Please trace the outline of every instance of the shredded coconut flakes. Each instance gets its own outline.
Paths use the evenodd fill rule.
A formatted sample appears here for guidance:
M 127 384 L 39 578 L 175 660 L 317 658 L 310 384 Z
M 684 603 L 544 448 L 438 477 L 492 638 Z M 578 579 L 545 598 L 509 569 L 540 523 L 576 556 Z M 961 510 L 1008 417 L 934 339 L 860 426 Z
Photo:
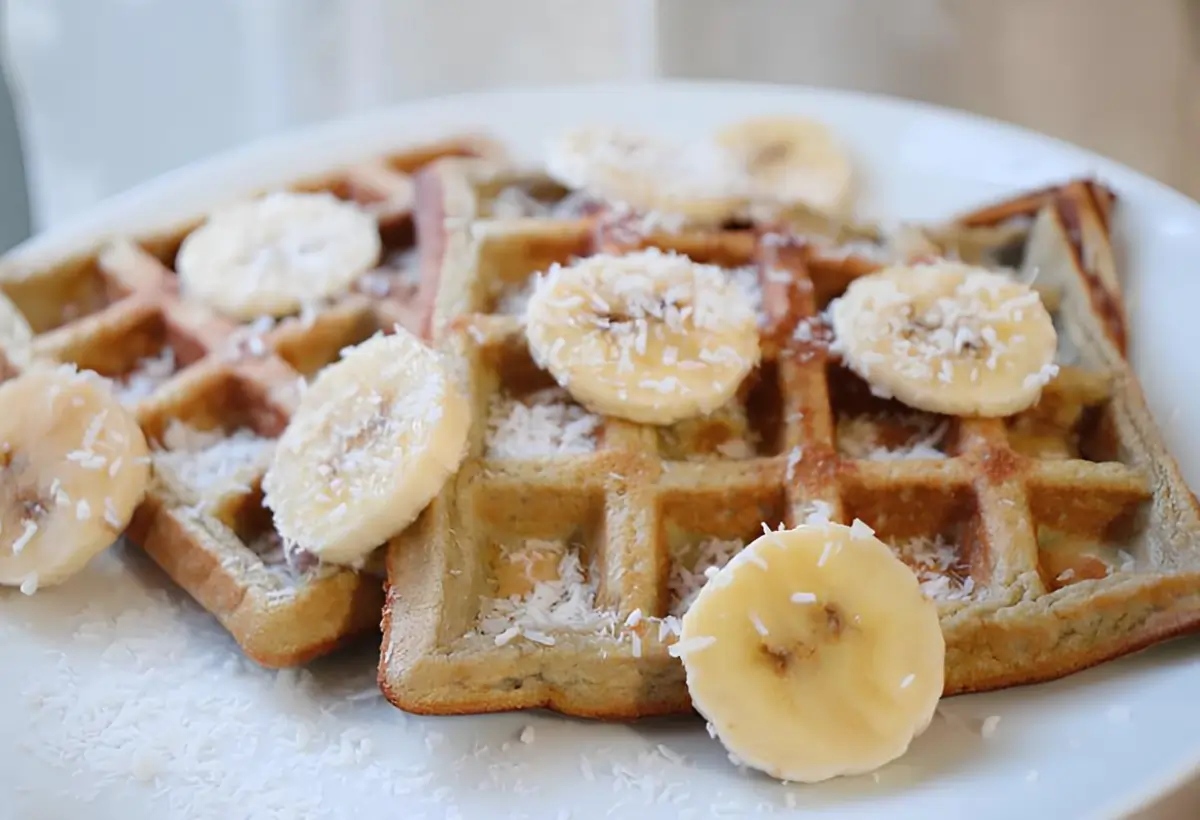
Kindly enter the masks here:
M 617 624 L 615 612 L 597 610 L 595 603 L 596 585 L 580 561 L 580 550 L 576 545 L 565 548 L 558 542 L 527 538 L 517 550 L 501 547 L 502 554 L 509 561 L 519 561 L 530 552 L 562 553 L 557 565 L 557 575 L 552 579 L 535 579 L 527 572 L 532 587 L 526 594 L 487 598 L 481 604 L 477 627 L 477 633 L 494 637 L 498 646 L 522 638 L 546 645 L 554 645 L 554 633 L 565 630 L 588 631 L 613 630 Z M 526 568 L 531 567 L 533 560 L 526 558 Z
M 487 434 L 487 453 L 489 457 L 518 459 L 586 453 L 594 451 L 601 419 L 571 400 L 565 390 L 550 388 L 531 395 L 520 401 L 506 395 L 494 396 L 489 406 Z
M 956 548 L 940 536 L 935 538 L 919 537 L 892 543 L 892 547 L 916 572 L 922 590 L 928 597 L 938 600 L 962 600 L 972 598 L 977 593 L 973 578 L 968 575 L 963 577 L 958 574 L 959 558 Z
M 912 431 L 910 437 L 901 444 L 890 446 L 884 443 L 881 426 L 884 420 L 861 416 L 850 416 L 838 418 L 836 434 L 839 454 L 844 457 L 863 460 L 907 460 L 928 459 L 939 460 L 948 457 L 941 449 L 949 428 L 948 422 L 929 417 L 914 416 L 903 420 L 905 428 Z
M 157 452 L 154 457 L 156 469 L 167 468 L 177 480 L 198 492 L 207 495 L 249 490 L 251 482 L 265 466 L 274 442 L 244 428 L 229 434 L 219 430 L 201 431 L 174 420 L 164 430 L 163 443 L 166 450 Z
M 123 381 L 114 382 L 114 389 L 120 401 L 127 404 L 134 403 L 149 396 L 176 372 L 177 364 L 174 350 L 169 346 L 164 346 L 158 355 L 139 359 L 134 368 Z
M 723 567 L 744 548 L 745 542 L 739 539 L 726 540 L 709 538 L 686 550 L 694 556 L 689 560 L 684 550 L 676 550 L 672 562 L 668 585 L 671 603 L 669 612 L 672 616 L 681 617 L 693 603 L 708 579 L 708 573 L 714 573 Z

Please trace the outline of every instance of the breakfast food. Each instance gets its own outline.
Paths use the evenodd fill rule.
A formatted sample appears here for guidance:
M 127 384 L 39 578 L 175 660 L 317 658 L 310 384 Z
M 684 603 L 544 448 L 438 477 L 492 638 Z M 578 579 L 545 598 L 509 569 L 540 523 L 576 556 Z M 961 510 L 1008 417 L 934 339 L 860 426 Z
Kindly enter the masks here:
M 688 139 L 676 140 L 609 126 L 579 126 L 559 134 L 547 145 L 546 171 L 555 181 L 571 190 L 583 192 L 623 212 L 631 210 L 663 222 L 711 229 L 749 220 L 765 213 L 770 219 L 784 218 L 793 205 L 801 208 L 790 216 L 812 221 L 847 218 L 853 205 L 853 167 L 850 157 L 828 124 L 800 116 L 758 116 L 728 124 L 712 132 L 693 135 Z
M 134 240 L 117 238 L 87 252 L 46 265 L 8 264 L 0 275 L 0 290 L 9 295 L 35 333 L 29 350 L 38 360 L 71 363 L 106 377 L 123 405 L 135 415 L 150 447 L 150 484 L 125 534 L 226 628 L 249 657 L 268 667 L 297 666 L 378 629 L 383 594 L 376 564 L 368 559 L 361 569 L 339 566 L 285 542 L 263 497 L 262 483 L 276 444 L 300 402 L 303 384 L 339 358 L 340 351 L 398 325 L 420 334 L 427 312 L 419 286 L 413 221 L 414 172 L 440 156 L 502 155 L 502 147 L 483 137 L 466 135 L 405 148 L 375 160 L 294 182 L 287 192 L 325 192 L 354 203 L 357 213 L 369 215 L 382 250 L 380 264 L 317 303 L 298 305 L 291 316 L 258 315 L 241 324 L 197 297 L 177 277 L 179 249 L 203 219 Z
M 470 408 L 435 353 L 409 332 L 397 327 L 392 335 L 376 335 L 342 353 L 339 361 L 320 372 L 305 392 L 278 443 L 263 482 L 265 504 L 273 513 L 282 539 L 330 563 L 358 567 L 370 553 L 413 521 L 457 468 L 464 455 Z
M 106 530 L 90 517 L 106 497 L 136 490 L 135 472 L 86 476 L 73 454 L 39 449 L 37 488 L 56 480 L 75 505 L 35 510 L 72 538 L 40 545 L 8 503 L 0 527 L 2 584 L 52 583 L 80 567 L 132 510 L 127 535 L 226 627 L 249 657 L 272 668 L 306 663 L 383 624 L 378 683 L 391 703 L 418 714 L 462 714 L 540 708 L 589 717 L 626 719 L 699 710 L 738 760 L 786 779 L 813 780 L 870 769 L 898 756 L 927 724 L 938 697 L 1050 680 L 1200 627 L 1200 516 L 1125 361 L 1126 328 L 1109 227 L 1116 200 L 1101 184 L 1074 180 L 944 221 L 885 227 L 848 220 L 854 186 L 848 157 L 823 125 L 790 117 L 746 120 L 682 142 L 589 126 L 561 136 L 542 169 L 509 165 L 489 140 L 450 139 L 256 196 L 183 227 L 41 266 L 0 268 L 1 391 L 27 405 L 29 386 L 64 362 L 109 379 L 103 393 L 137 419 L 151 464 L 142 501 L 116 507 Z M 34 422 L 12 422 L 15 440 L 29 444 Z M 793 676 L 796 640 L 815 649 Z
M 560 134 L 548 145 L 546 167 L 549 174 L 563 185 L 588 192 L 610 203 L 644 212 L 656 212 L 681 218 L 691 223 L 714 226 L 739 215 L 747 204 L 743 179 L 733 161 L 713 144 L 705 141 L 676 141 L 609 127 L 577 127 Z
M 849 157 L 830 127 L 825 123 L 811 118 L 794 116 L 758 116 L 720 128 L 715 135 L 716 143 L 733 158 L 735 166 L 749 178 L 749 196 L 752 201 L 771 203 L 801 203 L 826 214 L 846 216 L 852 203 L 853 168 Z
M 737 761 L 787 781 L 810 782 L 872 771 L 904 754 L 913 739 L 929 726 L 942 693 L 945 647 L 935 603 L 922 592 L 915 574 L 860 520 L 849 527 L 818 520 L 787 530 L 767 532 L 745 547 L 707 581 L 683 617 L 680 639 L 671 652 L 682 659 L 693 704 Z
M 699 265 L 683 256 L 651 249 L 619 257 L 595 256 L 567 266 L 556 265 L 537 282 L 525 312 L 525 331 L 534 360 L 588 410 L 643 423 L 665 424 L 708 413 L 727 403 L 759 358 L 757 320 L 750 303 L 718 266 Z
M 832 326 L 843 361 L 881 396 L 894 398 L 915 409 L 958 416 L 1010 416 L 1035 404 L 1045 384 L 1058 372 L 1054 362 L 1057 340 L 1052 319 L 1035 291 L 1005 275 L 959 263 L 942 262 L 920 265 L 893 266 L 855 280 L 830 308 Z
M 252 320 L 260 316 L 283 317 L 345 291 L 379 262 L 381 243 L 375 217 L 351 202 L 345 202 L 327 193 L 308 193 L 283 191 L 231 205 L 212 213 L 204 225 L 186 235 L 175 261 L 184 291 L 235 320 Z
M 146 488 L 149 472 L 146 441 L 134 418 L 120 404 L 102 379 L 94 374 L 66 365 L 33 368 L 0 385 L 0 405 L 7 409 L 0 417 L 0 585 L 19 586 L 28 593 L 63 582 L 115 541 L 125 529 Z
M 1107 195 L 1096 183 L 1072 182 L 948 220 L 891 231 L 824 218 L 729 225 L 717 230 L 692 223 L 674 224 L 591 199 L 584 209 L 564 206 L 579 191 L 485 161 L 447 160 L 424 170 L 417 181 L 440 260 L 425 270 L 437 284 L 431 327 L 449 363 L 465 373 L 474 414 L 470 451 L 457 475 L 387 553 L 389 588 L 379 680 L 389 700 L 406 710 L 437 715 L 545 707 L 570 714 L 619 718 L 688 711 L 694 703 L 671 647 L 678 646 L 682 620 L 706 579 L 759 534 L 761 525 L 795 527 L 818 507 L 835 523 L 864 522 L 912 571 L 937 608 L 945 644 L 944 696 L 1053 679 L 1200 626 L 1194 590 L 1200 581 L 1200 558 L 1191 545 L 1200 525 L 1194 501 L 1155 429 L 1117 340 L 1125 336 L 1118 291 L 1096 270 L 1111 263 Z M 592 258 L 637 257 L 650 247 L 723 268 L 758 313 L 760 359 L 726 405 L 670 424 L 640 423 L 583 405 L 535 356 L 524 325 L 539 273 Z M 854 371 L 836 325 L 836 304 L 856 281 L 895 265 L 932 271 L 987 269 L 982 282 L 1029 302 L 1030 356 L 1019 358 L 1021 402 L 984 416 L 995 395 L 972 396 L 969 416 L 930 412 L 889 397 Z M 514 214 L 495 207 L 510 185 L 540 193 L 538 203 Z

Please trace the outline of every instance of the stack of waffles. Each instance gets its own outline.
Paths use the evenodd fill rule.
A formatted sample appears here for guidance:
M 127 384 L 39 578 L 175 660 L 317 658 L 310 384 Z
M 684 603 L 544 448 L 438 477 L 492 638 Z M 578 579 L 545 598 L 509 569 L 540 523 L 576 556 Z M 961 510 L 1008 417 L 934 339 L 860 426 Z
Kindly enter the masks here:
M 1200 627 L 1200 523 L 1195 500 L 1163 445 L 1124 355 L 1127 331 L 1110 233 L 1117 199 L 1099 182 L 1074 180 L 933 224 L 884 228 L 848 220 L 843 169 L 834 166 L 802 204 L 727 212 L 732 192 L 699 201 L 687 191 L 622 181 L 624 196 L 567 163 L 532 169 L 513 164 L 492 140 L 463 136 L 292 185 L 295 192 L 326 192 L 374 220 L 379 246 L 370 269 L 348 277 L 344 288 L 301 305 L 238 310 L 181 282 L 179 258 L 200 221 L 160 235 L 113 240 L 97 251 L 43 267 L 0 271 L 0 287 L 33 331 L 28 349 L 1 356 L 0 380 L 15 377 L 36 360 L 74 364 L 105 376 L 139 423 L 152 452 L 150 487 L 126 534 L 229 631 L 247 655 L 269 667 L 300 665 L 382 625 L 380 688 L 399 708 L 432 715 L 540 708 L 581 716 L 627 718 L 691 710 L 684 667 L 673 653 L 685 614 L 708 578 L 766 529 L 791 528 L 812 517 L 867 524 L 913 571 L 937 607 L 946 644 L 945 693 L 976 691 L 1053 679 Z M 286 542 L 264 497 L 263 476 L 309 382 L 366 339 L 401 327 L 440 354 L 471 408 L 465 457 L 420 516 L 356 567 L 331 564 Z M 544 273 L 582 263 L 679 257 L 722 271 L 756 313 L 760 356 L 721 405 L 665 424 L 631 420 L 580 400 L 530 344 L 525 310 Z M 852 284 L 888 266 L 949 260 L 996 270 L 1036 289 L 1053 317 L 1060 348 L 1036 403 L 1007 416 L 940 415 L 885 397 L 843 358 L 828 311 Z M 671 159 L 688 168 L 704 159 L 684 154 Z

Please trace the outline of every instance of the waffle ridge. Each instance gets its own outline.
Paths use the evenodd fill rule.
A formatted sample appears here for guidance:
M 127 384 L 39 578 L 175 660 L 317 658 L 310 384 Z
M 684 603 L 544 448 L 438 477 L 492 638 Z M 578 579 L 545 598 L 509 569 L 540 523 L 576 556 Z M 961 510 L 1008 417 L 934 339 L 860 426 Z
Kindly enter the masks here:
M 500 147 L 484 135 L 465 134 L 404 148 L 385 156 L 296 181 L 285 190 L 328 193 L 356 204 L 377 218 L 384 251 L 378 268 L 362 277 L 350 291 L 278 322 L 237 323 L 183 294 L 172 266 L 182 240 L 201 222 L 194 220 L 139 238 L 115 237 L 56 265 L 26 270 L 9 266 L 0 273 L 0 287 L 24 313 L 36 332 L 32 351 L 41 361 L 73 363 L 111 378 L 118 394 L 135 415 L 154 448 L 151 486 L 125 534 L 225 627 L 248 656 L 266 667 L 296 667 L 378 627 L 382 596 L 379 566 L 357 571 L 316 565 L 314 560 L 289 561 L 262 497 L 261 480 L 269 461 L 271 444 L 282 432 L 299 399 L 302 383 L 338 358 L 341 349 L 399 325 L 419 334 L 425 322 L 417 275 L 413 173 L 440 156 L 498 153 Z M 10 366 L 0 376 L 17 375 Z
M 816 511 L 844 524 L 860 518 L 913 566 L 937 602 L 947 643 L 946 695 L 1050 680 L 1200 627 L 1200 523 L 1195 500 L 1163 446 L 1124 354 L 1126 333 L 1109 231 L 1115 196 L 1094 180 L 1075 180 L 991 205 L 926 228 L 940 255 L 999 266 L 1014 253 L 1029 259 L 1061 332 L 1060 371 L 1035 407 L 1009 419 L 938 418 L 878 398 L 830 352 L 823 310 L 852 281 L 887 262 L 880 234 L 870 226 L 834 224 L 803 213 L 777 224 L 694 231 L 590 203 L 530 171 L 485 161 L 452 159 L 435 163 L 419 175 L 419 225 L 439 252 L 425 261 L 423 286 L 435 292 L 430 329 L 471 396 L 475 412 L 469 455 L 461 470 L 413 527 L 393 541 L 387 553 L 388 589 L 379 682 L 390 701 L 408 711 L 439 714 L 542 708 L 588 717 L 628 718 L 690 710 L 681 664 L 667 651 L 678 635 L 672 572 L 714 542 L 748 543 L 765 527 L 794 526 Z M 531 274 L 591 253 L 620 254 L 650 245 L 755 276 L 761 294 L 763 363 L 723 412 L 666 430 L 605 417 L 595 421 L 594 451 L 499 457 L 488 447 L 495 397 L 542 395 L 554 382 L 533 365 L 522 335 L 519 304 Z M 486 628 L 497 599 L 528 607 L 537 594 L 510 583 L 513 559 L 533 567 L 543 552 L 571 554 L 579 557 L 558 565 L 571 571 L 574 585 L 559 598 L 575 607 L 557 622 Z M 542 201 L 497 215 L 494 202 L 511 190 L 539 192 Z M 1081 543 L 1104 565 L 1078 559 Z

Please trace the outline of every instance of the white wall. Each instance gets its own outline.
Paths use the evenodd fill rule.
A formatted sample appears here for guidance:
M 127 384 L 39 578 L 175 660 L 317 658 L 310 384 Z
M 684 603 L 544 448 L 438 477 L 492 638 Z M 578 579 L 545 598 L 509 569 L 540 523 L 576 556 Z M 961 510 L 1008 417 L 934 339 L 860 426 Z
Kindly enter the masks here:
M 267 133 L 412 97 L 481 88 L 655 76 L 735 78 L 809 83 L 878 91 L 949 104 L 1029 125 L 1106 152 L 1200 197 L 1200 117 L 1200 2 L 1190 0 L 588 0 L 7 0 L 7 62 L 25 133 L 35 223 L 46 226 L 140 180 Z

